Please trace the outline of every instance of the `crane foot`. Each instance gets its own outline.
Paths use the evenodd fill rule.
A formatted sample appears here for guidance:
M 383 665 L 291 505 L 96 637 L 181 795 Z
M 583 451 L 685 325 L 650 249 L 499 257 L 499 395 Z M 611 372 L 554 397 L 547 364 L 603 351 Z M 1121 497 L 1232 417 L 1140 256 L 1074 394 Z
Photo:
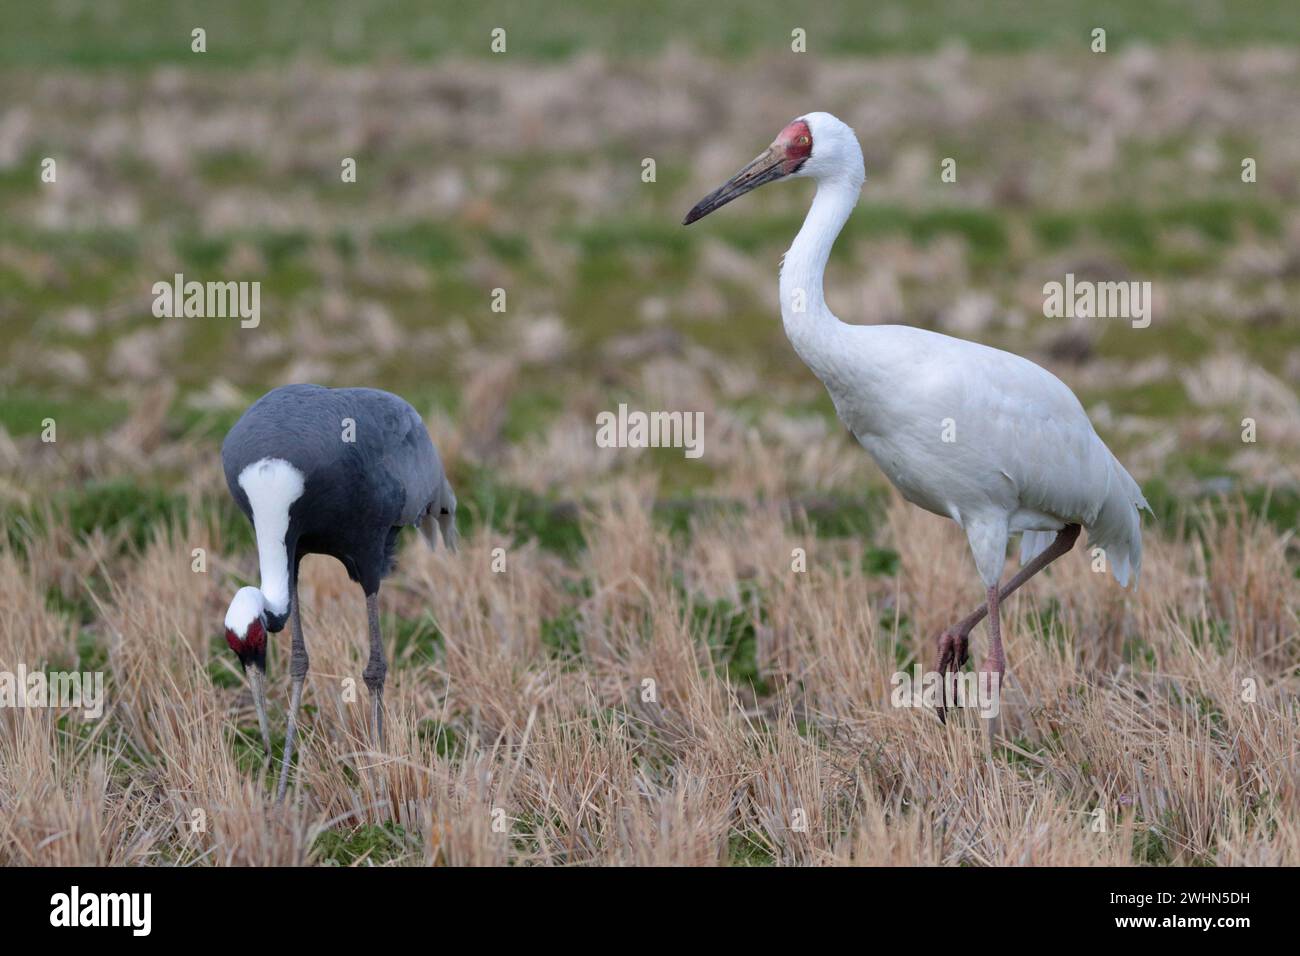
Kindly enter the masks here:
M 937 640 L 938 656 L 937 670 L 942 677 L 942 694 L 937 711 L 941 723 L 946 723 L 946 702 L 949 686 L 949 673 L 955 674 L 964 666 L 969 656 L 969 633 L 958 630 L 950 629 L 940 634 Z

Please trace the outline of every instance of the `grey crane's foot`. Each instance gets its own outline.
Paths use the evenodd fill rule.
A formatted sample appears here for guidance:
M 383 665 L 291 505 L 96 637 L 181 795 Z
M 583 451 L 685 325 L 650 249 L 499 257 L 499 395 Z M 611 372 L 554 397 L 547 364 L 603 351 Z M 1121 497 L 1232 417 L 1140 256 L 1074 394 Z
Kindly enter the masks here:
M 956 674 L 967 662 L 969 655 L 969 632 L 958 629 L 947 629 L 937 638 L 938 656 L 937 670 L 942 680 L 941 697 L 938 707 L 938 716 L 942 724 L 946 722 L 946 705 L 950 683 L 949 673 Z

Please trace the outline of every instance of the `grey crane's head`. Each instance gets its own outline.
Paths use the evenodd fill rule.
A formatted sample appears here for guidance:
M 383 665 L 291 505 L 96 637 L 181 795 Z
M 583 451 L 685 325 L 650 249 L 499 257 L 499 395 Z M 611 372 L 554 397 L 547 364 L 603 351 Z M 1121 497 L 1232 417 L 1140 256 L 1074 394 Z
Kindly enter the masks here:
M 687 226 L 765 183 L 786 178 L 811 178 L 819 181 L 840 180 L 859 188 L 865 177 L 862 151 L 854 131 L 839 119 L 826 112 L 812 112 L 793 120 L 785 126 L 768 148 L 723 185 L 696 204 L 684 218 L 683 224 Z
M 268 614 L 264 595 L 257 587 L 243 587 L 237 591 L 227 611 L 224 621 L 226 642 L 238 657 L 242 668 L 248 677 L 259 722 L 260 729 L 266 753 L 270 754 L 270 739 L 266 707 L 265 672 L 268 626 Z
M 239 589 L 232 600 L 224 619 L 225 635 L 228 644 L 238 657 L 242 666 L 246 671 L 250 665 L 264 672 L 268 624 L 265 598 L 261 591 L 254 587 L 244 587 Z

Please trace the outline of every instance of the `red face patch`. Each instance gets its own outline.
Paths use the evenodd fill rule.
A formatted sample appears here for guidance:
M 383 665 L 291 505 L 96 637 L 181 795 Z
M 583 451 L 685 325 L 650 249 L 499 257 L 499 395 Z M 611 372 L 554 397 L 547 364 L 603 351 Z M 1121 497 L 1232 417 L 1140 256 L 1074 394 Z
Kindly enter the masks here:
M 811 154 L 813 147 L 812 133 L 804 120 L 795 120 L 782 130 L 776 141 L 776 145 L 784 152 L 785 158 L 783 164 L 785 174 L 790 174 L 797 170 Z
M 266 634 L 265 629 L 260 619 L 254 619 L 249 625 L 246 636 L 242 640 L 229 628 L 225 628 L 225 636 L 228 644 L 232 651 L 241 656 L 248 653 L 256 654 L 265 648 L 266 640 Z

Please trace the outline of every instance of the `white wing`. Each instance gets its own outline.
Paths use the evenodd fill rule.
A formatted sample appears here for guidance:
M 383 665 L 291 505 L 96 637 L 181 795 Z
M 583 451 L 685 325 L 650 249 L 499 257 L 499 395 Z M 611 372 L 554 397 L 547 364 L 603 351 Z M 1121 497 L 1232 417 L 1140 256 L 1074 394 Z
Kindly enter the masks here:
M 902 326 L 848 327 L 845 369 L 853 374 L 825 379 L 842 417 L 908 500 L 955 519 L 970 532 L 981 572 L 1001 563 L 1007 533 L 1028 532 L 1022 546 L 1022 561 L 1041 551 L 1063 525 L 1078 522 L 1090 531 L 1090 544 L 1106 549 L 1110 568 L 1122 585 L 1135 576 L 1141 560 L 1139 508 L 1147 506 L 1138 487 L 1095 432 L 1081 404 L 1067 386 L 1048 371 L 1017 355 L 943 335 Z M 973 525 L 981 526 L 986 554 L 981 555 Z

